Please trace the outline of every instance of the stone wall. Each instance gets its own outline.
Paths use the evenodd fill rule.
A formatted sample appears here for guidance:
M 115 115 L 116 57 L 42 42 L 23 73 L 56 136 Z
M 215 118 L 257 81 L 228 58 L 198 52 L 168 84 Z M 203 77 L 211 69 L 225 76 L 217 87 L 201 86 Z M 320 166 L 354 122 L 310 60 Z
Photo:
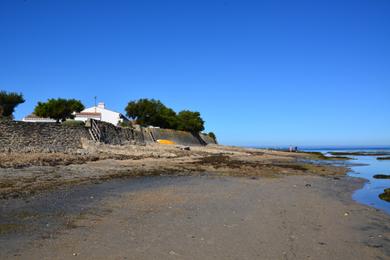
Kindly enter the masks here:
M 98 121 L 96 121 L 100 130 L 101 134 L 101 140 L 103 143 L 115 145 L 122 145 L 131 142 L 135 140 L 134 136 L 134 132 L 132 128 L 127 128 L 117 127 L 109 123 Z
M 73 151 L 82 148 L 81 142 L 81 138 L 90 138 L 88 131 L 84 126 L 68 126 L 55 123 L 37 123 L 3 120 L 0 123 L 0 152 L 16 151 L 21 152 L 60 152 Z
M 77 125 L 73 126 L 54 123 L 37 123 L 5 120 L 0 122 L 0 152 L 6 152 L 10 151 L 21 152 L 70 152 L 82 148 L 82 144 L 81 139 L 83 138 L 91 140 L 88 128 L 82 125 Z M 135 129 L 118 127 L 105 122 L 96 121 L 101 133 L 101 142 L 114 145 L 121 145 L 129 143 L 144 145 L 159 139 L 171 140 L 177 144 L 193 146 L 214 143 L 212 139 L 205 135 L 194 135 L 188 132 L 182 131 L 177 131 L 168 129 L 136 127 Z
M 206 144 L 216 144 L 215 140 L 211 138 L 211 137 L 206 134 L 204 134 L 200 133 L 199 136 L 203 141 Z

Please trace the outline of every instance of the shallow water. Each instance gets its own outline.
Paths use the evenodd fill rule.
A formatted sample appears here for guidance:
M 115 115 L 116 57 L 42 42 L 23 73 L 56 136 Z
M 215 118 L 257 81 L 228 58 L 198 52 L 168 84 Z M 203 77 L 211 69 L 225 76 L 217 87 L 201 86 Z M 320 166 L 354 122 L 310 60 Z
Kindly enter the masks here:
M 353 158 L 359 163 L 368 164 L 365 166 L 355 166 L 351 167 L 352 171 L 348 175 L 355 177 L 361 177 L 367 179 L 368 181 L 362 189 L 355 191 L 353 195 L 353 199 L 362 203 L 368 205 L 381 209 L 390 214 L 390 202 L 384 201 L 379 198 L 379 194 L 383 193 L 384 189 L 390 188 L 390 179 L 375 179 L 373 176 L 377 174 L 383 174 L 390 175 L 390 160 L 377 160 L 375 156 L 354 156 Z
M 381 156 L 347 156 L 353 159 L 353 160 L 348 161 L 352 164 L 347 166 L 351 168 L 351 170 L 348 174 L 349 176 L 363 178 L 367 180 L 364 186 L 360 189 L 355 191 L 353 195 L 353 199 L 363 204 L 371 206 L 382 210 L 390 214 L 390 202 L 384 201 L 379 198 L 379 194 L 383 193 L 385 188 L 390 188 L 390 179 L 376 179 L 372 176 L 380 174 L 390 175 L 390 160 L 377 160 L 377 157 L 383 157 Z M 390 152 L 390 149 L 386 149 L 374 150 L 370 149 L 348 150 L 332 150 L 309 150 L 312 151 L 318 151 L 322 152 L 326 154 L 333 151 L 338 152 L 368 152 L 372 153 L 377 151 L 380 152 Z

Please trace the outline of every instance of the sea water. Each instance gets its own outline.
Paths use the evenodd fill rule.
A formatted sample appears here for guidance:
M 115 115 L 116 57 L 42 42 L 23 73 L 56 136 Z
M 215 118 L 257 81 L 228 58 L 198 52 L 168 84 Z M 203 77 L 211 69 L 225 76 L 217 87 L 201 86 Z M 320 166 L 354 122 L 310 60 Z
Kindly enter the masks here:
M 367 181 L 361 189 L 356 190 L 353 194 L 353 199 L 359 202 L 382 210 L 390 214 L 390 203 L 379 198 L 379 195 L 385 191 L 383 190 L 390 187 L 390 179 L 377 179 L 372 176 L 379 174 L 390 175 L 390 160 L 377 160 L 377 157 L 383 157 L 381 156 L 355 156 L 347 155 L 347 157 L 352 158 L 347 165 L 351 170 L 348 174 L 349 176 L 363 178 L 367 180 Z M 390 156 L 390 148 L 379 148 L 381 149 L 374 148 L 352 149 L 324 149 L 305 149 L 308 151 L 318 151 L 330 156 L 329 152 L 366 152 L 370 153 L 379 152 L 388 153 L 389 155 L 383 155 L 386 157 Z

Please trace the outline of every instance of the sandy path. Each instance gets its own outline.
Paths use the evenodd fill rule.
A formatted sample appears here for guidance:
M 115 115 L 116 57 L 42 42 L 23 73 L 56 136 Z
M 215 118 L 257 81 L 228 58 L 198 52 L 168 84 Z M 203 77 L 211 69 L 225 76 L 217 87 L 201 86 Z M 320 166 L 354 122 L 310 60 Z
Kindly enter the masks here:
M 184 177 L 156 177 L 159 185 L 151 185 L 146 182 L 136 184 L 137 189 L 131 188 L 139 180 L 123 180 L 120 189 L 114 189 L 94 205 L 106 214 L 88 214 L 75 221 L 77 228 L 63 230 L 53 239 L 36 239 L 16 252 L 0 253 L 1 259 L 13 256 L 22 259 L 224 259 L 390 259 L 390 217 L 374 209 L 357 204 L 350 199 L 351 191 L 362 184 L 360 180 L 343 177 L 339 179 L 311 176 L 293 176 L 278 178 L 247 178 L 202 176 Z

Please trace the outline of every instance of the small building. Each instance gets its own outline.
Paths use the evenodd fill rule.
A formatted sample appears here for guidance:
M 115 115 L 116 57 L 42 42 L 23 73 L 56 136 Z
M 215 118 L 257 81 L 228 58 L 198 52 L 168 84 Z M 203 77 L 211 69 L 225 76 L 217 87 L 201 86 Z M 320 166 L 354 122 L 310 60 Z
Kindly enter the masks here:
M 110 123 L 114 125 L 117 125 L 122 122 L 127 122 L 129 121 L 127 117 L 120 113 L 107 109 L 106 110 L 105 103 L 101 102 L 96 106 L 95 106 L 85 109 L 79 113 L 75 113 L 75 118 L 73 119 L 80 121 L 86 121 L 89 119 L 93 119 L 102 121 Z
M 36 116 L 34 113 L 31 114 L 23 118 L 22 121 L 27 122 L 46 122 L 55 123 L 56 121 L 55 119 L 49 118 L 44 118 Z

